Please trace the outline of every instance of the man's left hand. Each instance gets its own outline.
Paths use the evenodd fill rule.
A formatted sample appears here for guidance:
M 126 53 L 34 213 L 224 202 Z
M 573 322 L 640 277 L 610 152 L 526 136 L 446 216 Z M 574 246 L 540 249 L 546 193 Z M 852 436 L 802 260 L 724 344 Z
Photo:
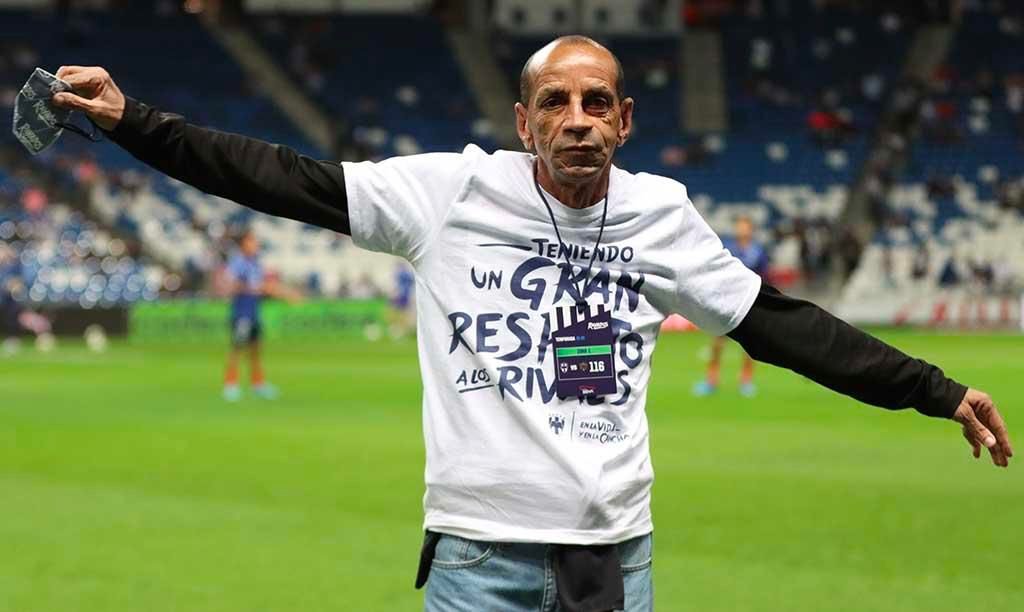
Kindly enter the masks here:
M 1009 458 L 1013 456 L 1012 449 L 1005 423 L 991 398 L 983 392 L 969 388 L 952 418 L 962 425 L 964 437 L 972 447 L 974 457 L 979 459 L 982 446 L 988 448 L 994 464 L 1003 467 L 1007 467 Z

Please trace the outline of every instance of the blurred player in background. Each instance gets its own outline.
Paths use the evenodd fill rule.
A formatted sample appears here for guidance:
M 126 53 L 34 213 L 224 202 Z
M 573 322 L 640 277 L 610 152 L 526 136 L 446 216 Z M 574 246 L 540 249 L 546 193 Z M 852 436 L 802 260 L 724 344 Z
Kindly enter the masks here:
M 415 278 L 413 271 L 408 265 L 403 263 L 396 266 L 395 281 L 395 289 L 390 301 L 390 334 L 393 339 L 403 338 L 414 332 L 415 326 L 415 316 L 413 308 L 414 300 Z
M 723 239 L 724 246 L 748 268 L 756 273 L 765 281 L 768 269 L 769 260 L 765 247 L 754 239 L 754 225 L 748 216 L 739 216 L 735 222 L 733 239 Z M 708 396 L 716 391 L 719 383 L 721 356 L 726 340 L 724 335 L 712 338 L 711 355 L 705 380 L 695 384 L 694 394 L 698 396 Z M 746 397 L 753 397 L 756 393 L 756 387 L 753 381 L 754 360 L 744 351 L 740 379 L 740 394 Z
M 243 349 L 248 348 L 250 360 L 250 376 L 252 392 L 259 398 L 272 399 L 277 398 L 277 389 L 265 380 L 260 353 L 260 342 L 262 327 L 260 317 L 260 305 L 264 296 L 276 297 L 294 302 L 299 299 L 298 293 L 268 277 L 259 259 L 260 245 L 254 233 L 248 231 L 239 239 L 239 250 L 232 255 L 225 270 L 229 285 L 229 292 L 232 297 L 230 316 L 230 326 L 232 345 L 228 358 L 224 382 L 223 397 L 230 402 L 241 399 L 241 389 L 239 385 L 239 358 Z
M 17 352 L 20 347 L 18 337 L 30 332 L 35 338 L 35 344 L 40 351 L 47 352 L 55 347 L 56 342 L 51 330 L 51 322 L 43 315 L 25 308 L 18 297 L 26 294 L 24 284 L 20 278 L 14 277 L 3 278 L 0 274 L 0 337 L 3 337 L 2 350 L 4 355 L 9 356 Z

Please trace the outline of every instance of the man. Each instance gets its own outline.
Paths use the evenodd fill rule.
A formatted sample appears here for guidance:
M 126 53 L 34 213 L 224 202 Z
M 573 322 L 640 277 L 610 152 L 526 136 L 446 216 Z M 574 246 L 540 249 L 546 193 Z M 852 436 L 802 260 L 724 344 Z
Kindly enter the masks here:
M 767 253 L 763 246 L 753 238 L 754 227 L 749 217 L 741 216 L 736 219 L 734 226 L 734 235 L 732 239 L 723 241 L 728 251 L 762 279 L 766 279 L 769 261 Z M 718 386 L 722 351 L 725 343 L 724 336 L 717 336 L 712 339 L 711 352 L 706 378 L 695 386 L 694 394 L 698 396 L 707 396 L 714 393 Z M 740 378 L 740 393 L 745 397 L 753 397 L 756 393 L 753 377 L 754 363 L 750 355 L 744 352 Z
M 364 163 L 317 162 L 280 146 L 197 127 L 124 96 L 102 68 L 62 67 L 59 73 L 76 91 L 54 97 L 58 104 L 85 111 L 119 145 L 156 168 L 200 188 L 269 213 L 299 219 L 351 235 L 359 246 L 399 255 L 410 261 L 417 273 L 418 348 L 424 387 L 423 415 L 426 450 L 425 538 L 417 587 L 425 582 L 427 611 L 652 609 L 650 488 L 653 479 L 644 409 L 652 352 L 660 323 L 675 311 L 715 334 L 729 334 L 757 359 L 788 367 L 845 394 L 888 408 L 914 407 L 924 414 L 959 420 L 976 456 L 987 446 L 995 463 L 1004 466 L 1012 452 L 1003 421 L 989 397 L 946 378 L 938 368 L 909 357 L 803 301 L 785 298 L 729 254 L 690 204 L 684 186 L 667 178 L 621 171 L 611 165 L 614 150 L 625 143 L 632 127 L 633 100 L 625 97 L 621 65 L 607 49 L 584 37 L 563 37 L 544 47 L 524 66 L 516 115 L 518 134 L 530 154 L 502 151 L 489 155 L 471 145 L 461 153 L 426 154 Z
M 25 285 L 21 278 L 12 274 L 7 277 L 0 268 L 0 335 L 3 339 L 1 353 L 5 356 L 16 354 L 20 347 L 18 337 L 27 332 L 35 336 L 35 345 L 40 351 L 47 352 L 55 347 L 56 341 L 52 333 L 51 322 L 46 316 L 25 308 L 23 304 L 26 294 Z M 0 264 L 3 258 L 0 252 Z
M 256 396 L 263 399 L 275 399 L 278 393 L 276 388 L 265 380 L 260 355 L 260 343 L 262 328 L 260 317 L 260 304 L 264 295 L 291 298 L 292 294 L 271 280 L 267 279 L 259 259 L 260 245 L 254 233 L 247 230 L 239 241 L 239 250 L 231 256 L 225 270 L 229 282 L 232 299 L 230 310 L 231 347 L 229 351 L 225 373 L 223 395 L 225 400 L 235 402 L 241 398 L 238 369 L 240 354 L 245 348 L 249 351 L 251 389 Z
M 389 301 L 389 334 L 394 339 L 404 338 L 414 331 L 415 325 L 414 313 L 412 308 L 414 304 L 415 275 L 406 263 L 401 263 L 396 266 L 394 280 L 395 284 L 393 293 Z

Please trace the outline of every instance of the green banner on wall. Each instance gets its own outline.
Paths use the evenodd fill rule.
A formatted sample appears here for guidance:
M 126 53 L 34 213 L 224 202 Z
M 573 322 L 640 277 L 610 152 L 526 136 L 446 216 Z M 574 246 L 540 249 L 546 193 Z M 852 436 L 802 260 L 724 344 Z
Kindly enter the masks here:
M 318 300 L 293 304 L 277 301 L 267 301 L 261 307 L 262 335 L 268 339 L 291 339 L 360 336 L 368 325 L 385 323 L 387 304 L 386 300 Z M 171 301 L 137 304 L 131 308 L 129 323 L 129 338 L 140 340 L 229 341 L 229 304 L 225 301 L 199 300 L 175 300 Z

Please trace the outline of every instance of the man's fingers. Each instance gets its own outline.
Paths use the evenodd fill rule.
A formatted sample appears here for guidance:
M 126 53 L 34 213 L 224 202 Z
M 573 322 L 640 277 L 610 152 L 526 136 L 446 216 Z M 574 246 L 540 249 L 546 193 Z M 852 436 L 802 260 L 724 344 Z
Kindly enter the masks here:
M 984 445 L 989 451 L 994 464 L 1001 467 L 1007 467 L 1008 463 L 1001 447 L 997 442 L 996 438 L 986 426 L 972 413 L 966 425 L 970 430 L 971 436 L 977 441 Z
M 998 466 L 1003 467 L 1008 467 L 1008 461 L 1003 451 L 999 445 L 995 445 L 989 449 L 989 450 L 993 463 Z
M 979 421 L 986 425 L 996 439 L 996 443 L 989 448 L 993 461 L 996 465 L 1007 467 L 1009 458 L 1013 453 L 1005 423 L 1002 417 L 992 401 L 986 397 L 986 401 L 981 402 L 976 408 L 975 413 Z
M 83 69 L 82 71 L 70 73 L 65 77 L 61 77 L 76 90 L 80 88 L 95 88 L 101 83 L 104 75 L 99 69 Z
M 972 411 L 969 415 L 965 425 L 974 439 L 983 445 L 987 448 L 992 448 L 997 442 L 995 436 L 981 422 Z
M 1007 428 L 1003 419 L 996 408 L 993 406 L 989 415 L 988 421 L 991 429 L 996 438 L 999 445 L 1006 457 L 1013 457 L 1012 447 L 1010 442 Z
M 66 77 L 77 72 L 80 72 L 86 69 L 86 67 L 71 65 L 73 66 L 61 66 L 57 71 L 55 75 L 63 80 L 66 80 Z
M 52 100 L 54 104 L 60 107 L 76 110 L 89 111 L 95 109 L 95 104 L 93 101 L 71 93 L 63 92 L 54 95 Z
M 962 428 L 962 434 L 966 441 L 972 448 L 972 453 L 975 459 L 980 458 L 981 446 L 974 439 L 970 433 L 965 424 Z

